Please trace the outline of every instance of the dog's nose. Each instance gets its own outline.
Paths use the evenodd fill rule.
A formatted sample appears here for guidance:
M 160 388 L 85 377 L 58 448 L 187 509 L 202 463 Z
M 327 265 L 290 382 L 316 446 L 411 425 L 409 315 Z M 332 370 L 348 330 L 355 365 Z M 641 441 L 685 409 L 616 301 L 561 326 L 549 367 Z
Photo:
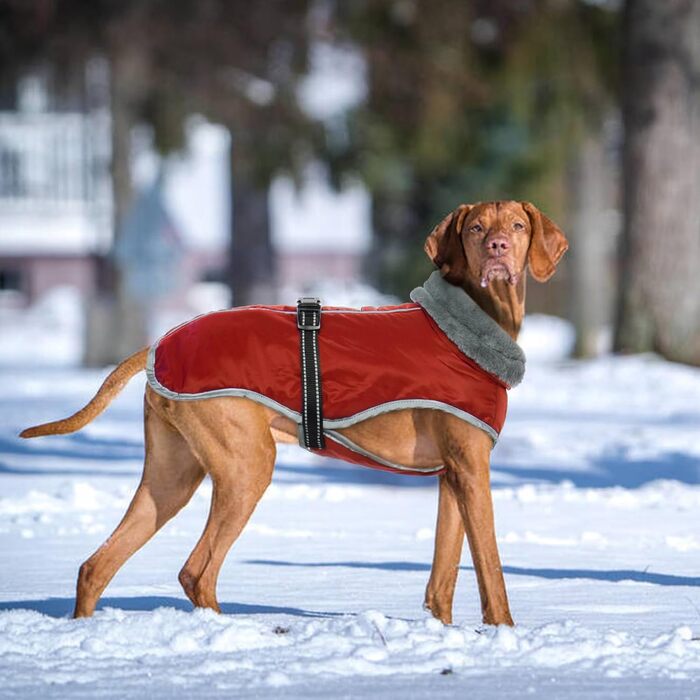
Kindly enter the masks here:
M 510 243 L 506 237 L 497 235 L 491 238 L 486 241 L 486 248 L 490 256 L 498 257 L 506 253 L 510 248 Z

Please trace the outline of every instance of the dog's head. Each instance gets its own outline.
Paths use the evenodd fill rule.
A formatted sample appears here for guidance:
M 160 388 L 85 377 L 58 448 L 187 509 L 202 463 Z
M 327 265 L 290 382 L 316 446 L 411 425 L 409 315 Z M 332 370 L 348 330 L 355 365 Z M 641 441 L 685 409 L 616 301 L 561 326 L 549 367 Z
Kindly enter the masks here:
M 459 206 L 439 223 L 425 241 L 425 251 L 447 281 L 462 287 L 468 281 L 487 288 L 493 280 L 504 280 L 510 285 L 518 285 L 527 266 L 536 281 L 545 282 L 553 275 L 557 264 L 568 247 L 568 243 L 562 231 L 530 202 L 500 201 Z

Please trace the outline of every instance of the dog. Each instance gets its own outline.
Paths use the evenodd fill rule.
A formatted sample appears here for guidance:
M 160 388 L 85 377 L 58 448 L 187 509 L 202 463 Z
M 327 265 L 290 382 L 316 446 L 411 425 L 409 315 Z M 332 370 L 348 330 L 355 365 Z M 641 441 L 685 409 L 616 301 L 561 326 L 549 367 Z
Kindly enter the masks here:
M 145 464 L 141 481 L 123 519 L 105 543 L 79 567 L 74 617 L 91 616 L 103 591 L 121 566 L 189 501 L 207 473 L 213 482 L 211 509 L 204 531 L 181 571 L 178 578 L 192 605 L 220 611 L 215 591 L 222 563 L 272 479 L 277 443 L 297 443 L 298 423 L 286 413 L 245 396 L 214 396 L 199 400 L 182 401 L 159 394 L 149 383 L 145 393 Z M 336 431 L 351 443 L 384 460 L 417 471 L 439 469 L 439 498 L 433 562 L 423 606 L 446 625 L 452 622 L 452 605 L 465 532 L 478 581 L 483 623 L 513 625 L 495 535 L 490 482 L 490 455 L 494 439 L 476 422 L 467 421 L 454 412 L 414 406 L 373 415 Z M 529 202 L 502 201 L 461 205 L 442 220 L 429 235 L 423 248 L 453 295 L 468 297 L 515 342 L 524 316 L 526 269 L 536 281 L 545 282 L 552 276 L 569 243 L 559 227 Z M 134 374 L 146 368 L 150 348 L 144 348 L 123 361 L 107 378 L 91 401 L 69 418 L 25 429 L 22 438 L 75 432 L 100 414 Z

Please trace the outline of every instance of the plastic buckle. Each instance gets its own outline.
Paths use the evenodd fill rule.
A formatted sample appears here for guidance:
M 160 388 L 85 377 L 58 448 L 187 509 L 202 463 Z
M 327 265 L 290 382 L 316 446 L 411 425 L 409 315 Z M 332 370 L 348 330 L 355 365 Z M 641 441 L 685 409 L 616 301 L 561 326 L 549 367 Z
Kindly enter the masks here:
M 321 303 L 320 299 L 312 297 L 304 297 L 297 300 L 297 327 L 302 330 L 319 330 L 321 326 Z M 309 323 L 306 319 L 310 316 L 312 323 Z M 315 323 L 312 321 L 316 319 Z

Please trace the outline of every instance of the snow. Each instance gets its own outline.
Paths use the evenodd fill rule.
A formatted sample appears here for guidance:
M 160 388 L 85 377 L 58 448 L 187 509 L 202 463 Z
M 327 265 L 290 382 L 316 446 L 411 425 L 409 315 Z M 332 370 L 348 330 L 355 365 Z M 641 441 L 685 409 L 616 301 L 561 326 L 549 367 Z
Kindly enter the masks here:
M 71 286 L 57 286 L 48 291 L 35 305 L 28 309 L 9 303 L 4 303 L 7 292 L 0 294 L 0 365 L 28 365 L 73 366 L 79 363 L 83 353 L 83 334 L 84 322 L 83 305 L 79 289 Z
M 403 477 L 322 460 L 291 446 L 281 447 L 274 481 L 225 563 L 218 586 L 223 615 L 192 609 L 177 583 L 177 574 L 204 526 L 212 487 L 205 482 L 187 507 L 123 567 L 108 588 L 93 619 L 70 620 L 78 565 L 108 536 L 121 517 L 138 482 L 143 450 L 141 416 L 142 378 L 134 380 L 103 416 L 76 435 L 21 442 L 15 435 L 25 426 L 64 415 L 82 405 L 98 386 L 105 372 L 14 363 L 0 370 L 0 612 L 0 698 L 215 697 L 432 697 L 653 698 L 694 698 L 700 696 L 700 534 L 697 514 L 700 508 L 700 371 L 644 355 L 577 362 L 565 359 L 571 332 L 565 324 L 545 317 L 529 317 L 522 340 L 530 359 L 523 384 L 511 392 L 508 421 L 493 455 L 493 480 L 498 539 L 516 628 L 483 627 L 473 571 L 466 547 L 455 600 L 455 625 L 443 626 L 420 609 L 430 568 L 437 488 L 433 478 Z
M 299 287 L 292 285 L 281 287 L 279 298 L 293 300 L 305 296 L 310 296 L 319 298 L 324 306 L 348 307 L 357 308 L 372 306 L 383 306 L 394 305 L 402 303 L 397 297 L 380 292 L 368 284 L 357 281 L 349 281 L 333 280 L 327 278 L 319 280 L 315 283 Z
M 149 187 L 157 176 L 160 168 L 164 167 L 163 197 L 167 208 L 183 240 L 189 248 L 196 250 L 221 250 L 226 247 L 230 234 L 230 148 L 235 146 L 225 128 L 194 117 L 186 127 L 187 144 L 183 152 L 162 160 L 152 148 L 150 133 L 139 132 L 134 165 L 135 182 L 142 189 Z M 278 176 L 273 180 L 269 194 L 272 238 L 277 250 L 282 253 L 306 251 L 361 254 L 369 248 L 371 227 L 371 202 L 366 190 L 360 182 L 349 181 L 337 192 L 329 184 L 325 170 L 317 163 L 310 163 L 301 175 L 299 188 L 289 176 Z
M 299 97 L 302 106 L 306 112 L 315 118 L 330 122 L 335 118 L 344 118 L 346 112 L 359 104 L 367 95 L 366 65 L 361 53 L 349 45 L 341 48 L 326 42 L 318 42 L 313 45 L 311 52 L 311 69 L 308 76 L 300 82 Z
M 4 206 L 0 220 L 0 253 L 9 256 L 82 256 L 98 248 L 100 241 L 100 233 L 95 224 L 94 215 L 86 205 L 70 203 L 62 207 L 58 206 L 44 216 L 34 214 L 27 216 L 27 208 L 17 207 L 14 212 L 10 206 Z
M 692 631 L 686 625 L 653 637 L 637 637 L 624 632 L 597 632 L 572 622 L 550 623 L 537 628 L 493 628 L 479 631 L 447 627 L 433 619 L 407 620 L 388 617 L 375 609 L 355 615 L 312 619 L 287 626 L 272 626 L 259 615 L 219 615 L 203 609 L 192 613 L 164 607 L 151 612 L 130 612 L 109 607 L 89 622 L 48 617 L 32 610 L 15 610 L 0 617 L 0 654 L 11 653 L 16 660 L 11 689 L 23 669 L 31 673 L 37 654 L 50 659 L 37 686 L 47 683 L 66 687 L 100 683 L 106 665 L 113 666 L 116 678 L 131 675 L 133 666 L 148 666 L 151 675 L 166 676 L 172 692 L 213 682 L 220 688 L 299 686 L 314 677 L 335 677 L 339 684 L 360 674 L 363 678 L 431 674 L 534 668 L 548 670 L 577 666 L 600 673 L 602 677 L 616 678 L 632 672 L 641 679 L 659 677 L 680 679 L 700 669 L 700 651 L 692 654 Z
M 351 181 L 338 191 L 333 190 L 322 167 L 318 164 L 310 164 L 302 175 L 301 187 L 297 187 L 290 176 L 278 176 L 273 181 L 269 192 L 272 238 L 276 250 L 281 253 L 304 251 L 342 253 L 363 253 L 369 248 L 371 233 L 371 199 L 365 187 L 358 181 Z
M 155 152 L 152 141 L 154 137 L 150 131 L 138 131 L 133 165 L 135 184 L 142 190 L 148 189 L 158 176 L 159 170 L 163 167 L 163 200 L 181 238 L 188 248 L 195 250 L 220 251 L 226 248 L 230 234 L 230 152 L 231 138 L 226 127 L 208 122 L 203 117 L 193 117 L 187 120 L 185 131 L 185 144 L 182 152 L 173 154 L 164 159 Z
M 527 316 L 519 335 L 518 342 L 525 350 L 528 362 L 535 362 L 558 361 L 570 356 L 574 348 L 575 334 L 572 325 L 565 320 L 557 317 L 540 314 L 533 314 Z

